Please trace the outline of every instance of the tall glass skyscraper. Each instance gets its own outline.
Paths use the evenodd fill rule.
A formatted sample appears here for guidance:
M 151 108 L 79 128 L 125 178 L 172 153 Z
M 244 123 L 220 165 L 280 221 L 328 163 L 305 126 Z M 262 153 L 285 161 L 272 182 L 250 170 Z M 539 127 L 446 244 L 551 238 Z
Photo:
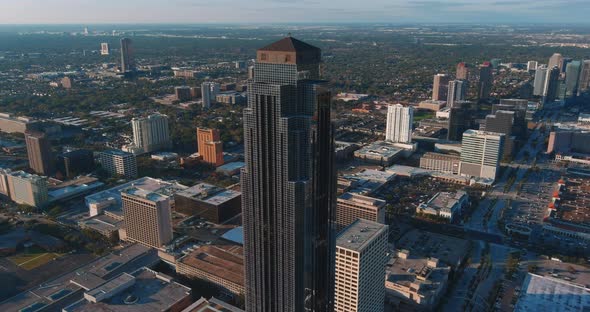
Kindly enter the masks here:
M 135 66 L 134 62 L 133 53 L 132 43 L 131 39 L 127 38 L 123 38 L 120 40 L 121 46 L 121 71 L 124 72 L 130 71 L 134 70 Z
M 333 130 L 330 118 L 331 93 L 324 87 L 324 81 L 319 81 L 321 56 L 321 50 L 290 36 L 258 50 L 254 76 L 248 86 L 248 106 L 244 111 L 245 165 L 241 175 L 244 235 L 246 286 L 246 311 L 278 311 L 289 312 L 330 310 L 333 287 L 332 279 L 334 240 L 333 236 L 335 203 L 335 171 L 333 165 Z

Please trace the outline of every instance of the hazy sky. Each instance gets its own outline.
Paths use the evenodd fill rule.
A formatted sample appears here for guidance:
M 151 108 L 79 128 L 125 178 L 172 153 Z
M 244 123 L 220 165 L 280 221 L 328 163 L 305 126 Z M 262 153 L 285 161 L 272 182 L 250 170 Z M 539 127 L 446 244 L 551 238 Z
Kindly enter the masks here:
M 462 22 L 471 23 L 590 23 L 590 0 L 414 0 L 410 1 L 392 0 L 0 0 L 0 24 L 71 24 L 120 23 L 271 23 L 304 22 L 315 23 L 330 22 L 373 22 L 404 23 L 419 22 L 458 23 Z

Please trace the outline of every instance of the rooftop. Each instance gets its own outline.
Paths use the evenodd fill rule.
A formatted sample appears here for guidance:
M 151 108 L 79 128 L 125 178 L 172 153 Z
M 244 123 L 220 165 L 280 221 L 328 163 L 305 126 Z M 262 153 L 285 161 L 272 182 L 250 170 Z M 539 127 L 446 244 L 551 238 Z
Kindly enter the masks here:
M 158 202 L 163 201 L 169 199 L 169 196 L 164 195 L 153 192 L 133 186 L 122 190 L 120 192 L 130 195 L 143 198 L 154 202 Z
M 402 152 L 402 149 L 394 146 L 390 143 L 383 141 L 376 141 L 356 151 L 355 150 L 355 155 L 364 156 L 380 156 L 386 159 L 393 157 Z
M 377 207 L 381 207 L 385 205 L 386 201 L 380 199 L 362 195 L 353 193 L 347 192 L 338 197 L 338 201 L 344 200 L 345 201 L 350 201 L 372 206 Z
M 449 209 L 453 207 L 460 199 L 467 195 L 467 193 L 463 191 L 458 191 L 456 192 L 440 192 L 433 196 L 428 202 L 428 206 L 432 208 L 439 209 Z
M 200 299 L 182 311 L 183 312 L 244 312 L 244 311 L 227 303 L 217 299 L 213 297 L 208 300 L 202 297 Z
M 318 48 L 309 44 L 289 36 L 268 45 L 258 50 L 263 51 L 273 51 L 290 52 L 313 51 L 318 51 Z
M 133 154 L 131 153 L 126 152 L 121 150 L 113 149 L 112 150 L 102 151 L 101 153 L 110 155 L 121 156 L 133 156 Z
M 336 240 L 337 247 L 343 248 L 359 252 L 363 250 L 371 239 L 384 232 L 389 228 L 385 225 L 375 222 L 363 219 L 357 219 L 357 220 L 341 231 Z
M 467 253 L 469 246 L 469 242 L 466 240 L 449 236 L 414 229 L 405 234 L 396 244 L 396 248 L 408 250 L 413 255 L 420 257 L 433 257 L 438 259 L 450 266 L 454 267 L 459 264 Z
M 178 262 L 201 270 L 240 285 L 244 285 L 244 264 L 243 247 L 231 244 L 229 245 L 209 245 L 201 246 L 185 256 L 179 259 Z
M 81 226 L 90 228 L 98 231 L 99 232 L 105 232 L 116 231 L 120 229 L 123 224 L 123 221 L 118 220 L 109 216 L 105 214 L 103 214 L 78 222 Z
M 240 192 L 235 191 L 218 187 L 210 184 L 204 183 L 200 183 L 181 191 L 177 192 L 176 195 L 191 198 L 208 203 L 214 205 L 219 205 L 242 195 Z
M 538 275 L 529 273 L 526 277 L 523 284 L 521 294 L 514 310 L 515 312 L 536 311 L 563 311 L 567 312 L 582 311 L 586 311 L 590 304 L 590 290 L 586 287 L 576 285 L 564 280 L 551 277 Z
M 421 257 L 414 257 L 410 255 L 406 258 L 398 257 L 394 257 L 388 262 L 386 272 L 387 276 L 386 281 L 409 288 L 414 284 L 418 285 L 418 292 L 426 296 L 435 294 L 440 287 L 445 287 L 450 271 L 450 267 L 446 266 L 439 266 L 437 259 Z

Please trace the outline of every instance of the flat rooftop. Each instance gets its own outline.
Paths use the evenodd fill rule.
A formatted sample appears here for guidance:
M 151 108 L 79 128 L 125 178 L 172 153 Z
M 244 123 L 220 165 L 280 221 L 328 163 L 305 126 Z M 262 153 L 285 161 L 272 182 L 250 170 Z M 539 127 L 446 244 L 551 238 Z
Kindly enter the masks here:
M 237 170 L 245 166 L 245 162 L 237 161 L 235 162 L 230 162 L 218 167 L 216 170 L 223 171 L 232 171 Z
M 95 303 L 82 299 L 63 309 L 64 312 L 93 311 L 100 312 L 111 311 L 115 312 L 154 311 L 167 311 L 178 302 L 191 296 L 191 289 L 181 284 L 172 281 L 170 277 L 146 268 L 142 268 L 132 274 L 124 273 L 102 285 L 87 292 L 89 295 L 113 292 L 112 297 Z M 128 287 L 120 287 L 131 280 L 136 280 Z
M 236 245 L 206 245 L 198 248 L 178 260 L 179 262 L 232 282 L 240 285 L 244 285 L 244 262 L 243 247 Z
M 351 176 L 344 176 L 346 177 L 355 178 L 353 179 L 370 180 L 385 183 L 392 180 L 396 175 L 395 173 L 386 171 L 382 171 L 373 169 L 366 169 L 362 171 Z
M 354 251 L 362 251 L 373 238 L 386 231 L 387 231 L 388 227 L 382 224 L 363 219 L 358 219 L 341 231 L 336 240 L 336 246 L 342 248 Z
M 375 207 L 381 207 L 385 205 L 386 201 L 376 198 L 362 195 L 353 193 L 347 192 L 338 197 L 338 201 L 349 201 L 363 204 L 368 205 Z
M 433 196 L 428 202 L 428 206 L 432 208 L 443 209 L 441 208 L 446 208 L 451 209 L 463 196 L 467 196 L 467 193 L 463 191 L 458 191 L 456 192 L 440 192 Z
M 122 151 L 123 150 L 111 149 L 113 150 L 102 151 L 102 153 L 111 155 L 120 156 L 133 156 L 133 154 L 128 152 Z
M 163 195 L 158 193 L 143 189 L 135 187 L 136 186 L 131 186 L 131 187 L 121 190 L 121 193 L 134 196 L 143 198 L 154 202 L 158 202 L 163 201 L 169 199 L 169 196 Z
M 567 175 L 565 188 L 559 196 L 560 200 L 556 215 L 557 219 L 560 219 L 564 221 L 575 223 L 590 224 L 590 177 L 586 177 L 579 175 Z
M 414 229 L 405 234 L 397 243 L 395 248 L 409 250 L 411 255 L 414 255 L 418 257 L 431 257 L 436 258 L 453 267 L 460 263 L 467 253 L 469 246 L 469 242 L 466 240 L 454 237 Z
M 590 289 L 586 287 L 573 284 L 567 281 L 556 278 L 528 273 L 525 278 L 519 298 L 514 310 L 516 312 L 540 311 L 571 312 L 586 311 L 590 305 Z
M 205 183 L 200 183 L 195 185 L 184 190 L 175 193 L 179 196 L 190 198 L 204 202 L 214 205 L 219 205 L 224 203 L 237 197 L 241 196 L 241 193 L 236 191 L 226 189 L 209 184 Z
M 202 297 L 191 305 L 183 310 L 182 312 L 244 312 L 244 310 L 238 308 L 220 300 L 213 297 L 208 300 Z
M 123 226 L 123 221 L 113 218 L 105 214 L 101 214 L 79 222 L 80 226 L 87 227 L 98 231 L 99 232 L 117 231 Z
M 419 288 L 419 292 L 423 294 L 430 292 L 435 293 L 438 288 L 447 286 L 445 283 L 450 273 L 450 267 L 446 266 L 440 266 L 434 267 L 428 266 L 429 258 L 413 257 L 410 254 L 410 257 L 406 259 L 395 257 L 388 262 L 386 271 L 387 275 L 387 281 L 406 287 L 411 287 L 412 284 L 417 284 Z
M 380 156 L 388 159 L 393 157 L 402 152 L 402 149 L 394 146 L 390 143 L 383 141 L 377 141 L 363 147 L 355 152 L 355 155 L 364 156 L 371 156 L 376 157 Z

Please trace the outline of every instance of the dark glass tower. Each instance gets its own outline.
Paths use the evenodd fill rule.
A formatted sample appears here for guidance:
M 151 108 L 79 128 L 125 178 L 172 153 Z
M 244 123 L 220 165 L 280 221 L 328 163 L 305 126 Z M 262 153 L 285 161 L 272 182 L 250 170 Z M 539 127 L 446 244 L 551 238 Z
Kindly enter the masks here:
M 287 37 L 259 50 L 253 78 L 248 85 L 248 107 L 244 110 L 245 166 L 241 175 L 244 233 L 246 288 L 246 311 L 275 311 L 288 312 L 311 311 L 329 311 L 331 307 L 333 255 L 334 246 L 333 231 L 336 186 L 333 162 L 333 131 L 330 119 L 331 94 L 319 80 L 321 56 L 320 49 L 293 38 Z
M 134 70 L 134 65 L 133 52 L 132 43 L 131 39 L 127 38 L 123 38 L 120 40 L 121 46 L 121 71 L 124 72 L 130 71 Z

